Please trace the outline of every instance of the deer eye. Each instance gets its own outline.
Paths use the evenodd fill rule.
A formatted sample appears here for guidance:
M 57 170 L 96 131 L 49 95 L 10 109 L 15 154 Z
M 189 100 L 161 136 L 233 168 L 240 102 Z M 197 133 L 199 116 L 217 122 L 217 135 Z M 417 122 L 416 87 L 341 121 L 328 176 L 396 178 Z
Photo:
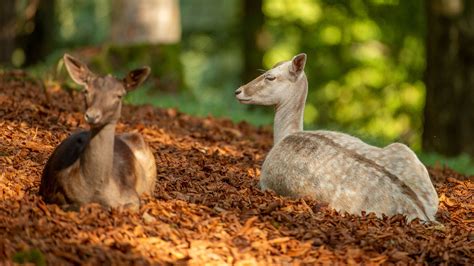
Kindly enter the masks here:
M 272 75 L 266 75 L 265 78 L 267 80 L 272 81 L 276 79 L 276 77 Z
M 119 94 L 116 96 L 120 99 L 122 99 L 123 96 L 120 94 Z

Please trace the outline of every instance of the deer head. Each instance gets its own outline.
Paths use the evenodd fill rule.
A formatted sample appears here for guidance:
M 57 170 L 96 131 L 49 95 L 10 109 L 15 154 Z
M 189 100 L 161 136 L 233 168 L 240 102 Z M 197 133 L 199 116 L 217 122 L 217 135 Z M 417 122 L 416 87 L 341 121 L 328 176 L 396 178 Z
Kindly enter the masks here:
M 148 76 L 150 72 L 150 67 L 145 67 L 130 71 L 124 79 L 118 79 L 110 75 L 104 76 L 97 75 L 90 71 L 86 65 L 77 59 L 65 53 L 63 58 L 67 70 L 71 78 L 78 84 L 84 86 L 83 90 L 86 104 L 85 119 L 88 124 L 93 128 L 98 128 L 111 123 L 116 123 L 120 117 L 121 113 L 122 101 L 123 96 L 128 92 L 138 87 Z
M 273 105 L 278 105 L 295 94 L 295 92 L 291 90 L 299 88 L 292 86 L 299 81 L 304 75 L 304 69 L 306 61 L 306 54 L 302 53 L 293 57 L 293 60 L 278 63 L 274 67 L 250 82 L 242 86 L 235 91 L 235 95 L 239 101 L 244 104 Z

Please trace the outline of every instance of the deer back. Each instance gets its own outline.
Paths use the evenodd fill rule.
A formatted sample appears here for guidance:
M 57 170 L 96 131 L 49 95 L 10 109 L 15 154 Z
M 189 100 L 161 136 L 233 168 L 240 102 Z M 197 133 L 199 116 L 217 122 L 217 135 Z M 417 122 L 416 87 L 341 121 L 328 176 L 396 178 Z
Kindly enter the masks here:
M 342 133 L 327 131 L 309 131 L 291 134 L 275 145 L 268 155 L 262 168 L 261 184 L 263 188 L 270 188 L 280 194 L 294 197 L 309 196 L 328 203 L 335 209 L 352 213 L 358 214 L 362 211 L 373 212 L 379 215 L 383 213 L 388 215 L 400 213 L 405 214 L 411 219 L 417 217 L 426 220 L 432 220 L 437 208 L 437 195 L 423 167 L 416 157 L 408 154 L 397 145 L 385 149 L 381 149 L 367 144 L 356 138 Z M 392 155 L 394 147 L 398 155 Z M 405 176 L 406 172 L 413 172 L 413 174 Z

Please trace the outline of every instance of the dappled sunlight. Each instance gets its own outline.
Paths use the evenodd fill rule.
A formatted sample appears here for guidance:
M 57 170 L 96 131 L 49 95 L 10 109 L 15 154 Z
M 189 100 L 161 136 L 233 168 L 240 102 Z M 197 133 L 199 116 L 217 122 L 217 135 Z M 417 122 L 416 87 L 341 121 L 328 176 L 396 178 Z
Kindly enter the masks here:
M 105 1 L 94 2 L 88 1 L 83 1 L 77 2 L 69 0 L 56 0 L 57 8 L 58 24 L 54 26 L 58 28 L 60 35 L 56 37 L 59 41 L 69 43 L 80 43 L 85 44 L 98 43 L 104 40 L 104 37 L 108 37 L 106 33 L 108 28 L 111 11 L 109 7 Z M 91 11 L 86 14 L 78 14 L 76 11 L 81 9 L 87 9 Z M 89 34 L 89 31 L 93 31 L 97 34 L 93 35 Z
M 425 95 L 422 74 L 425 67 L 423 3 L 419 1 L 380 0 L 368 1 L 338 2 L 319 0 L 264 0 L 261 9 L 262 21 L 255 34 L 256 47 L 261 50 L 261 65 L 247 71 L 259 75 L 257 68 L 268 68 L 301 52 L 309 54 L 305 70 L 309 80 L 308 108 L 305 113 L 305 125 L 310 128 L 324 128 L 336 125 L 342 131 L 356 132 L 379 139 L 384 143 L 400 140 L 418 150 L 421 146 L 422 109 L 425 103 L 418 95 Z M 135 47 L 131 53 L 108 44 L 108 31 L 111 26 L 112 8 L 105 2 L 78 2 L 62 0 L 56 2 L 58 27 L 57 43 L 62 47 L 88 45 L 83 50 L 99 48 L 99 54 L 82 53 L 91 60 L 93 66 L 105 71 L 121 72 L 120 65 L 150 64 L 156 72 L 144 88 L 132 93 L 128 98 L 131 104 L 149 104 L 168 108 L 172 107 L 193 115 L 228 117 L 235 121 L 245 120 L 257 125 L 271 124 L 272 109 L 240 105 L 235 99 L 232 91 L 250 80 L 242 80 L 242 71 L 246 66 L 242 41 L 241 1 L 235 0 L 210 4 L 211 0 L 199 0 L 196 5 L 181 1 L 182 44 L 171 49 L 159 46 L 159 52 L 148 53 L 145 46 Z M 388 119 L 398 124 L 394 128 L 382 127 L 379 121 Z M 56 64 L 58 52 L 48 57 L 48 64 Z M 134 60 L 123 60 L 126 53 Z M 176 53 L 178 62 L 171 59 Z M 401 95 L 401 101 L 392 95 Z M 96 47 L 88 46 L 102 43 Z
M 309 80 L 309 93 L 305 115 L 305 125 L 311 128 L 324 128 L 330 125 L 337 124 L 339 128 L 380 139 L 384 144 L 399 140 L 419 150 L 421 139 L 421 115 L 424 102 L 420 97 L 425 94 L 422 80 L 423 62 L 423 42 L 421 34 L 405 34 L 399 29 L 408 25 L 396 25 L 395 17 L 384 17 L 383 12 L 404 12 L 397 1 L 385 1 L 359 2 L 351 4 L 331 4 L 325 1 L 302 1 L 293 7 L 287 6 L 288 1 L 267 0 L 264 5 L 264 11 L 267 16 L 266 28 L 272 35 L 272 44 L 264 56 L 264 65 L 269 67 L 276 62 L 289 59 L 296 53 L 305 52 L 309 55 L 305 70 Z M 303 6 L 309 12 L 325 11 L 314 20 L 308 20 L 304 14 L 294 19 L 294 10 Z M 417 30 L 421 32 L 420 25 L 414 25 L 409 31 Z
M 323 0 L 152 0 L 130 1 L 21 0 L 1 2 L 0 48 L 0 264 L 75 265 L 292 265 L 469 264 L 472 260 L 474 189 L 474 146 L 472 141 L 474 116 L 469 114 L 474 93 L 468 89 L 474 86 L 471 41 L 473 35 L 466 23 L 474 19 L 474 7 L 461 0 L 439 1 L 361 0 L 345 1 Z M 282 196 L 286 189 L 278 190 L 288 173 L 296 173 L 295 178 L 312 171 L 300 159 L 330 168 L 333 175 L 341 175 L 333 163 L 335 148 L 356 161 L 346 169 L 358 174 L 365 171 L 353 166 L 369 165 L 396 184 L 421 208 L 428 199 L 431 208 L 424 209 L 428 222 L 417 219 L 409 221 L 401 214 L 389 216 L 363 212 L 352 214 L 336 211 L 337 204 L 316 201 L 320 194 L 297 198 Z M 90 128 L 84 117 L 85 100 L 117 111 L 118 105 L 98 104 L 96 87 L 108 86 L 93 75 L 79 75 L 89 71 L 74 62 L 78 74 L 69 76 L 62 58 L 66 53 L 84 61 L 93 73 L 115 77 L 116 91 L 103 97 L 117 104 L 122 101 L 120 119 L 107 111 L 95 114 L 96 121 L 105 118 L 117 135 L 134 133 L 142 136 L 148 150 L 111 156 L 110 152 L 128 150 L 126 145 L 142 145 L 142 139 L 129 134 L 127 144 L 105 145 L 108 153 L 77 138 L 49 164 L 70 164 L 68 157 L 83 158 L 85 165 L 59 176 L 57 188 L 41 180 L 47 161 L 59 144 L 73 134 Z M 406 185 L 396 170 L 405 159 L 415 160 L 402 144 L 394 144 L 389 151 L 403 151 L 405 156 L 368 159 L 356 151 L 322 139 L 273 151 L 283 156 L 273 163 L 271 149 L 277 143 L 293 143 L 290 136 L 280 142 L 279 125 L 287 122 L 288 129 L 301 130 L 300 124 L 292 124 L 291 104 L 300 113 L 304 106 L 303 121 L 305 130 L 332 130 L 354 136 L 371 146 L 386 147 L 394 142 L 406 143 L 420 160 L 419 171 L 428 171 L 425 182 L 432 182 L 439 201 L 434 219 L 435 193 L 415 195 L 419 186 L 412 177 Z M 65 205 L 47 204 L 39 194 L 40 184 L 42 193 L 50 188 Z M 70 188 L 81 190 L 79 202 L 102 202 L 79 205 L 70 204 Z M 308 80 L 308 93 L 296 93 L 290 83 L 302 85 L 303 70 Z M 318 183 L 318 174 L 307 184 L 299 183 L 303 190 L 319 185 L 326 194 L 327 184 Z M 143 172 L 157 171 L 152 187 L 143 184 Z M 307 96 L 305 106 L 301 100 L 297 105 L 282 96 L 298 95 Z M 347 187 L 336 183 L 336 194 L 354 194 Z M 274 64 L 294 58 L 293 62 L 266 73 Z M 383 180 L 375 180 L 370 193 L 377 193 Z M 296 153 L 310 151 L 314 158 L 292 154 L 292 147 Z M 352 198 L 353 202 L 365 205 L 370 198 Z M 138 190 L 129 187 L 146 187 L 146 193 L 139 196 Z M 258 85 L 242 86 L 260 76 Z M 249 104 L 264 99 L 269 106 Z M 107 207 L 108 198 L 123 198 L 115 202 Z M 132 197 L 134 206 L 120 205 Z M 272 124 L 275 120 L 277 133 L 273 140 Z M 398 208 L 408 212 L 409 203 Z M 330 144 L 323 150 L 320 141 Z
M 264 129 L 257 129 L 246 123 L 234 124 L 229 119 L 198 118 L 169 109 L 159 109 L 148 106 L 124 106 L 122 120 L 117 126 L 117 132 L 140 132 L 149 143 L 154 153 L 157 164 L 157 180 L 154 196 L 142 196 L 140 209 L 136 212 L 117 209 L 107 210 L 96 204 L 86 204 L 77 212 L 67 212 L 52 204 L 45 204 L 37 194 L 42 169 L 53 148 L 74 130 L 85 127 L 80 110 L 73 110 L 82 97 L 59 90 L 50 91 L 51 102 L 46 106 L 44 100 L 37 96 L 40 89 L 31 84 L 11 80 L 2 84 L 0 112 L 6 115 L 1 122 L 0 142 L 2 146 L 0 157 L 0 227 L 4 228 L 1 239 L 8 239 L 8 243 L 0 241 L 2 256 L 10 258 L 20 251 L 31 252 L 53 264 L 72 263 L 113 264 L 135 263 L 180 263 L 201 264 L 205 262 L 220 264 L 247 263 L 265 265 L 276 264 L 338 262 L 344 264 L 355 262 L 359 263 L 404 261 L 414 263 L 420 254 L 412 246 L 424 246 L 425 258 L 439 259 L 438 248 L 449 250 L 452 260 L 463 261 L 464 248 L 456 248 L 464 245 L 472 199 L 466 198 L 473 189 L 470 181 L 462 181 L 454 174 L 433 170 L 438 176 L 436 188 L 441 194 L 439 218 L 445 227 L 426 226 L 416 221 L 408 224 L 401 215 L 379 219 L 372 214 L 357 216 L 339 213 L 312 199 L 291 199 L 258 189 L 261 163 L 272 144 L 271 131 Z M 447 240 L 442 234 L 454 232 L 460 237 Z M 22 116 L 9 116 L 15 110 Z M 43 112 L 33 111 L 43 108 Z
M 294 22 L 301 22 L 305 24 L 312 25 L 316 23 L 320 18 L 323 12 L 319 1 L 303 0 L 298 1 L 286 0 L 264 0 L 263 9 L 264 14 L 270 17 L 283 18 L 283 20 Z
M 341 43 L 342 37 L 341 29 L 338 27 L 333 25 L 329 25 L 327 26 L 326 26 L 322 29 L 320 34 L 320 38 L 322 42 L 328 45 L 337 45 Z
M 380 29 L 377 24 L 372 20 L 366 19 L 356 20 L 351 24 L 352 37 L 354 41 L 359 42 L 365 42 L 375 40 L 377 40 L 381 38 L 381 34 Z

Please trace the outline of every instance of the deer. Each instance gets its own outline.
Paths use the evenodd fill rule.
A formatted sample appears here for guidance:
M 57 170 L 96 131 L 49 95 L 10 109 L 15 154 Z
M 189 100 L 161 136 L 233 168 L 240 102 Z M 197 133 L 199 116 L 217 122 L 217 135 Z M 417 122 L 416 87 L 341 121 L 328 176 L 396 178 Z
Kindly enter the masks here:
M 307 197 L 323 202 L 339 212 L 359 215 L 372 212 L 378 217 L 400 214 L 404 215 L 408 221 L 418 218 L 424 222 L 436 222 L 435 217 L 438 207 L 438 195 L 431 181 L 427 170 L 412 150 L 404 144 L 394 143 L 381 148 L 370 145 L 356 137 L 340 132 L 324 130 L 303 131 L 303 115 L 308 89 L 308 81 L 304 70 L 307 56 L 303 53 L 295 56 L 290 60 L 281 62 L 248 83 L 235 90 L 235 96 L 240 103 L 275 107 L 273 132 L 274 142 L 262 165 L 259 185 L 262 190 L 272 190 L 280 195 L 294 198 Z
M 48 159 L 42 174 L 39 192 L 45 202 L 58 205 L 67 210 L 78 210 L 80 206 L 89 203 L 97 203 L 106 208 L 125 208 L 136 211 L 140 205 L 140 195 L 145 194 L 153 195 L 156 179 L 156 166 L 154 156 L 150 148 L 139 133 L 133 133 L 115 134 L 117 122 L 121 116 L 122 100 L 126 93 L 137 88 L 148 76 L 150 72 L 150 67 L 143 67 L 131 71 L 122 79 L 115 78 L 111 75 L 101 76 L 94 73 L 83 63 L 69 54 L 64 54 L 63 59 L 64 65 L 73 81 L 82 87 L 86 107 L 84 118 L 91 129 L 78 132 L 71 135 L 59 144 Z

